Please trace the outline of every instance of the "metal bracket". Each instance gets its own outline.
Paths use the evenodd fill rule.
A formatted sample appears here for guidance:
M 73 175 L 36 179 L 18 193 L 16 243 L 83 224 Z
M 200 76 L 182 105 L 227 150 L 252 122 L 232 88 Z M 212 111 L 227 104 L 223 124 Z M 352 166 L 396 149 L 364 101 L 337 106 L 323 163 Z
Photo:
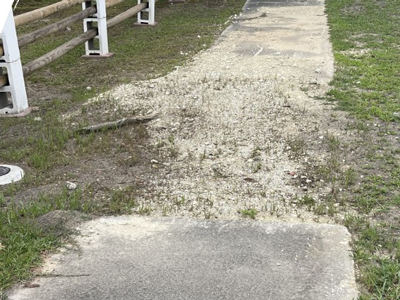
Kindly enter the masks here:
M 138 0 L 138 4 L 145 3 L 143 2 L 148 3 L 148 7 L 137 14 L 137 25 L 151 25 L 153 26 L 157 24 L 155 21 L 155 0 L 145 0 L 147 1 L 142 0 Z M 146 19 L 144 18 L 143 13 L 144 12 L 148 14 L 148 18 Z
M 114 53 L 109 53 L 108 44 L 107 24 L 106 11 L 106 7 L 105 0 L 95 0 L 97 10 L 96 14 L 90 16 L 83 20 L 84 33 L 91 29 L 97 28 L 98 32 L 97 36 L 90 40 L 85 43 L 85 57 L 94 58 L 104 58 L 111 57 Z M 88 8 L 93 5 L 91 0 L 82 3 L 82 9 L 84 10 Z
M 7 81 L 5 85 L 0 87 L 0 115 L 7 115 L 18 114 L 28 110 L 29 107 L 27 97 L 19 49 L 13 13 L 11 9 L 9 13 L 2 32 L 0 34 L 0 47 L 2 47 L 3 53 L 0 57 L 0 76 L 4 75 L 7 77 Z

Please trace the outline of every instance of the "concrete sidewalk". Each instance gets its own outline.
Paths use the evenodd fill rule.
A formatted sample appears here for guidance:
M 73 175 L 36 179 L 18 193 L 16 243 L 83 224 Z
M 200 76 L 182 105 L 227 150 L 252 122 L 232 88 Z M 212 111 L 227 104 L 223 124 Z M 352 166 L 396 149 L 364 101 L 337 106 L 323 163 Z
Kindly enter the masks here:
M 69 250 L 51 257 L 44 268 L 44 273 L 49 275 L 34 280 L 41 286 L 39 288 L 18 290 L 10 296 L 10 300 L 17 300 L 138 299 L 164 300 L 213 299 L 336 300 L 351 300 L 357 296 L 354 280 L 353 264 L 350 258 L 349 233 L 342 226 L 280 223 L 269 223 L 250 221 L 202 221 L 164 218 L 158 219 L 138 217 L 122 216 L 114 218 L 105 218 L 85 224 L 82 229 L 82 236 L 77 239 L 79 250 Z

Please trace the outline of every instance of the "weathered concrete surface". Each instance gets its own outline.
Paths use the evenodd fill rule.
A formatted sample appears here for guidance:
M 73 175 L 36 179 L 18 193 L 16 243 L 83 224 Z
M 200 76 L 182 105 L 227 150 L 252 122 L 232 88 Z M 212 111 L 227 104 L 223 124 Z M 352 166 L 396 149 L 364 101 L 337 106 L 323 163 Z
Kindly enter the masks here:
M 344 227 L 333 225 L 322 225 L 279 223 L 268 223 L 249 221 L 205 221 L 163 218 L 159 219 L 123 216 L 114 218 L 105 218 L 87 223 L 82 227 L 82 236 L 78 238 L 79 251 L 69 250 L 54 256 L 49 260 L 44 270 L 44 274 L 52 274 L 57 277 L 42 277 L 35 280 L 41 287 L 32 289 L 20 289 L 10 296 L 10 300 L 14 300 L 141 299 L 161 300 L 194 299 L 198 300 L 210 299 L 331 300 L 351 300 L 357 295 L 354 283 L 353 267 L 348 244 L 349 235 Z

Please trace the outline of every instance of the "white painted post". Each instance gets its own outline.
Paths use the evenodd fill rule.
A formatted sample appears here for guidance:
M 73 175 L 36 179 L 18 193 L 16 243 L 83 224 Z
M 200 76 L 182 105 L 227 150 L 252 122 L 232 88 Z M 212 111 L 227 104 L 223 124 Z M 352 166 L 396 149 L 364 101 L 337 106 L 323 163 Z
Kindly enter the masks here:
M 110 57 L 114 54 L 109 53 L 108 45 L 107 22 L 106 11 L 106 7 L 105 0 L 96 0 L 97 13 L 83 20 L 84 32 L 96 27 L 98 31 L 98 35 L 85 43 L 85 57 L 100 57 L 98 58 L 106 57 Z M 82 3 L 82 8 L 83 10 L 93 5 L 91 0 Z M 95 21 L 97 23 L 97 27 L 93 25 Z M 94 42 L 98 39 L 98 45 Z
M 148 3 L 148 7 L 137 14 L 137 24 L 142 25 L 154 25 L 158 24 L 155 21 L 155 0 L 149 0 L 143 1 L 145 0 L 138 0 L 138 4 L 140 4 L 144 2 L 147 2 Z M 146 19 L 144 19 L 142 13 L 144 12 L 148 13 L 148 18 Z
M 0 27 L 0 37 L 4 54 L 0 58 L 0 75 L 7 75 L 8 79 L 8 83 L 4 86 L 0 88 L 0 115 L 11 114 L 17 114 L 21 113 L 29 108 L 26 91 L 18 43 L 13 14 L 10 4 L 9 8 L 9 12 L 4 22 L 4 27 Z

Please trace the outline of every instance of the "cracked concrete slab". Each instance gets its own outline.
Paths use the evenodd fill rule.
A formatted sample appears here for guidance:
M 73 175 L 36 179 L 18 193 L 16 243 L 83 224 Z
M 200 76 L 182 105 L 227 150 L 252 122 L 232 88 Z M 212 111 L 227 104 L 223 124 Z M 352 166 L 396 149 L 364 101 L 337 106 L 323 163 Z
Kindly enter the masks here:
M 99 219 L 85 224 L 81 229 L 81 235 L 76 239 L 80 249 L 65 250 L 49 259 L 44 268 L 44 275 L 34 280 L 41 287 L 19 289 L 10 295 L 10 300 L 135 299 L 170 300 L 185 299 L 219 299 L 330 300 L 350 300 L 357 297 L 349 241 L 349 234 L 343 226 L 245 221 L 216 221 L 168 218 L 151 218 L 120 216 Z

